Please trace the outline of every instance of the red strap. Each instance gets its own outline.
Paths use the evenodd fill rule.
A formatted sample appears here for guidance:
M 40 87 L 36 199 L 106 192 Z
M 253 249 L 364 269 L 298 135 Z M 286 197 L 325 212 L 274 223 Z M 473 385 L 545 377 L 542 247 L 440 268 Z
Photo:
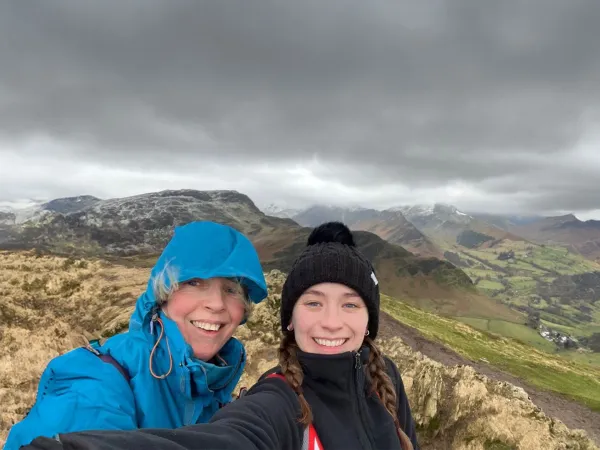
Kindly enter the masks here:
M 279 378 L 285 380 L 283 381 L 287 381 L 285 377 L 281 374 L 277 373 L 271 373 L 265 378 Z
M 322 444 L 315 429 L 313 424 L 311 422 L 308 427 L 308 445 L 303 445 L 302 449 L 306 448 L 308 450 L 323 450 Z M 278 378 L 283 380 L 287 382 L 287 379 L 282 374 L 276 373 L 272 373 L 265 378 Z M 305 433 L 305 439 L 306 437 L 306 431 Z
M 312 423 L 310 423 L 308 429 L 308 439 L 309 439 L 307 448 L 309 449 L 307 450 L 323 450 L 323 448 L 322 444 Z

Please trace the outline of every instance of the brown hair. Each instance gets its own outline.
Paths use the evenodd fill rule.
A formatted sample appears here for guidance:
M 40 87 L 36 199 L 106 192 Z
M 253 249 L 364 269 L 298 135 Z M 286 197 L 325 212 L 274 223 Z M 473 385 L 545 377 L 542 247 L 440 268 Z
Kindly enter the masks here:
M 370 348 L 369 359 L 367 365 L 368 376 L 371 384 L 371 391 L 376 393 L 393 419 L 400 439 L 403 450 L 413 450 L 412 444 L 408 437 L 401 428 L 397 417 L 396 394 L 393 383 L 386 371 L 386 364 L 381 352 L 374 342 L 367 336 L 363 342 Z M 300 423 L 307 427 L 312 421 L 312 413 L 310 407 L 303 394 L 302 387 L 304 373 L 297 358 L 298 347 L 293 332 L 284 332 L 279 349 L 279 362 L 283 376 L 298 395 L 301 409 Z

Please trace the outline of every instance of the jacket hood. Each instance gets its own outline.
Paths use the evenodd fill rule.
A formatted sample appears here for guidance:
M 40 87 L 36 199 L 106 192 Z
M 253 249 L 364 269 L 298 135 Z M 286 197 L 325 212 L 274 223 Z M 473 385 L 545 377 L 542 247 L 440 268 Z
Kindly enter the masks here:
M 176 281 L 180 283 L 195 278 L 206 279 L 216 277 L 236 277 L 247 289 L 250 300 L 255 303 L 260 303 L 267 295 L 267 287 L 259 257 L 253 245 L 247 237 L 230 226 L 205 221 L 201 222 L 192 222 L 175 228 L 173 236 L 161 254 L 151 272 L 146 290 L 137 300 L 135 310 L 130 318 L 129 330 L 134 331 L 149 325 L 152 314 L 158 307 L 153 287 L 155 278 L 161 274 L 168 266 L 172 268 Z M 168 288 L 170 283 L 169 277 L 163 277 Z

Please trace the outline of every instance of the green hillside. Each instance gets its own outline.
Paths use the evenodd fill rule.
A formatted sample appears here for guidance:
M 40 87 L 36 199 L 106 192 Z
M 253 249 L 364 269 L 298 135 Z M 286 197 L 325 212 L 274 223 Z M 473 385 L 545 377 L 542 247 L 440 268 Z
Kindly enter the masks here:
M 518 377 L 531 384 L 543 389 L 563 394 L 600 412 L 600 367 L 588 363 L 581 358 L 572 358 L 568 355 L 547 353 L 542 347 L 535 348 L 517 340 L 504 337 L 494 332 L 477 330 L 457 320 L 436 315 L 408 305 L 391 297 L 382 295 L 382 309 L 395 319 L 418 330 L 427 338 L 444 344 L 463 356 L 473 361 L 484 361 L 495 367 Z M 492 326 L 505 326 L 501 321 Z M 518 324 L 514 324 L 515 329 L 518 329 Z

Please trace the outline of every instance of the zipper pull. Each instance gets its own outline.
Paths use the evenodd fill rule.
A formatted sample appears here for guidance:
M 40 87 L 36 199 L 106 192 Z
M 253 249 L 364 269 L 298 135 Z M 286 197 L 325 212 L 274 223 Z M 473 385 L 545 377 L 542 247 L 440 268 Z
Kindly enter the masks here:
M 360 369 L 362 367 L 362 363 L 360 357 L 362 352 L 358 351 L 355 356 L 355 367 L 356 369 Z

